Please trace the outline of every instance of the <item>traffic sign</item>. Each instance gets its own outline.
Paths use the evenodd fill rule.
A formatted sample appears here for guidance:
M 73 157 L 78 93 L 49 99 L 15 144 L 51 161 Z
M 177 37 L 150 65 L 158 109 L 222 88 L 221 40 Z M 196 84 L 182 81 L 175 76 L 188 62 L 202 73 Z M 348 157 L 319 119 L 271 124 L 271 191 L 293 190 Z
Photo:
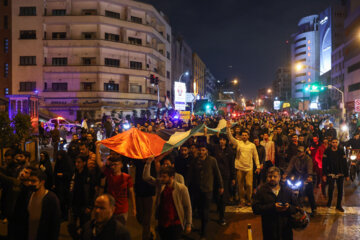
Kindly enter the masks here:
M 194 102 L 195 100 L 195 95 L 192 93 L 186 93 L 186 102 Z
M 355 99 L 355 112 L 360 112 L 360 99 Z

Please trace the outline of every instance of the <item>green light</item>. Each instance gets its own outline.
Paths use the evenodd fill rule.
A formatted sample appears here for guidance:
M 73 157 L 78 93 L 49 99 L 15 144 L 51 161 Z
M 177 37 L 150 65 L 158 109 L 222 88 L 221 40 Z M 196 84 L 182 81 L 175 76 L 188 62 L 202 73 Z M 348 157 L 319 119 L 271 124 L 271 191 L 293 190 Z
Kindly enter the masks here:
M 309 86 L 305 88 L 305 91 L 309 91 Z
M 317 85 L 313 85 L 312 88 L 312 90 L 317 90 L 318 86 Z
M 321 90 L 324 90 L 326 88 L 323 86 L 322 85 Z

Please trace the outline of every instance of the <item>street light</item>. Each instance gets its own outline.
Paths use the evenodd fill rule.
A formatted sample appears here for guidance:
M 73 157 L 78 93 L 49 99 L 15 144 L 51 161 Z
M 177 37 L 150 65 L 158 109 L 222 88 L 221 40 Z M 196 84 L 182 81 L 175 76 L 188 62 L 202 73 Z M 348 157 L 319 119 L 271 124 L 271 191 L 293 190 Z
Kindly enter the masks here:
M 236 84 L 234 85 L 238 84 L 238 80 L 236 79 L 234 79 L 233 82 L 233 84 Z
M 181 80 L 183 76 L 183 75 L 188 76 L 189 76 L 189 72 L 187 71 L 183 73 L 180 75 L 180 76 L 178 81 L 181 82 Z
M 338 88 L 332 85 L 328 85 L 328 87 L 327 85 L 328 89 L 334 89 L 338 91 L 339 93 L 340 91 L 342 101 L 341 103 L 342 107 L 341 105 L 342 109 L 342 119 L 345 120 L 346 112 L 345 103 L 344 96 L 344 92 Z
M 267 93 L 271 94 L 272 93 L 272 89 L 269 88 L 267 91 Z

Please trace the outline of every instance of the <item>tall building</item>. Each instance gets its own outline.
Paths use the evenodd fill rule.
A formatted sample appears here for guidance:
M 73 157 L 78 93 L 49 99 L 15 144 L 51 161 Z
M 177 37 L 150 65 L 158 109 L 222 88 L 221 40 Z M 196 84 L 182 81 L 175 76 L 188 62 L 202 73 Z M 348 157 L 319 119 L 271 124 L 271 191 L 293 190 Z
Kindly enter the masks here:
M 345 29 L 345 39 L 343 52 L 344 62 L 344 73 L 345 71 L 344 80 L 345 100 L 346 108 L 348 112 L 354 112 L 354 103 L 355 99 L 360 99 L 360 47 L 359 40 L 360 18 L 360 1 L 354 0 L 349 0 L 346 7 L 347 11 L 344 25 Z
M 301 64 L 304 66 L 302 70 L 298 70 L 292 67 L 292 97 L 306 101 L 313 101 L 314 96 L 309 92 L 304 89 L 310 84 L 316 82 L 319 77 L 319 38 L 318 23 L 319 15 L 312 15 L 303 18 L 299 21 L 298 26 L 298 32 L 292 36 L 292 44 L 291 48 L 292 52 L 292 66 L 296 66 L 297 64 Z
M 200 98 L 204 98 L 205 94 L 205 72 L 206 68 L 205 64 L 201 59 L 197 53 L 193 53 L 193 85 L 192 89 L 195 94 L 197 94 L 197 97 Z
M 218 93 L 218 90 L 216 88 L 216 79 L 213 74 L 212 74 L 208 68 L 206 68 L 205 73 L 205 92 L 204 96 L 206 99 L 215 100 L 212 98 L 217 97 L 214 95 Z
M 344 89 L 344 78 L 345 72 L 344 63 L 344 59 L 343 50 L 344 46 L 343 44 L 332 50 L 332 57 L 331 80 L 328 85 L 332 85 L 343 91 Z M 340 107 L 341 99 L 341 95 L 338 91 L 329 89 L 327 93 L 329 105 L 330 107 L 334 106 L 335 107 Z
M 49 0 L 38 1 L 18 0 L 16 1 L 3 1 L 0 11 L 3 26 L 0 31 L 0 35 L 4 44 L 4 51 L 0 51 L 0 69 L 4 77 L 0 78 L 0 87 L 8 89 L 8 94 L 32 94 L 36 92 L 44 100 L 40 107 L 45 108 L 57 114 L 72 120 L 81 119 L 86 115 L 90 118 L 100 118 L 102 114 L 114 111 L 132 115 L 133 110 L 144 110 L 155 108 L 158 100 L 157 87 L 150 83 L 149 75 L 152 74 L 159 79 L 160 101 L 164 102 L 165 96 L 171 96 L 171 28 L 164 15 L 151 5 L 129 0 L 118 0 L 114 1 L 100 0 L 77 1 Z
M 279 100 L 284 101 L 288 101 L 291 97 L 291 72 L 289 67 L 279 67 L 276 72 L 275 77 L 275 81 L 274 79 L 272 88 L 273 92 L 273 96 L 278 98 Z
M 178 35 L 177 36 L 173 35 L 172 38 L 172 52 L 171 56 L 172 56 L 171 60 L 172 64 L 171 69 L 171 75 L 172 85 L 171 90 L 173 94 L 174 88 L 174 81 L 178 81 L 180 77 L 182 82 L 186 83 L 187 91 L 190 92 L 192 88 L 192 83 L 191 79 L 193 66 L 192 63 L 192 50 L 182 36 Z M 188 75 L 184 74 L 186 72 L 190 73 Z M 174 96 L 174 94 L 171 95 Z

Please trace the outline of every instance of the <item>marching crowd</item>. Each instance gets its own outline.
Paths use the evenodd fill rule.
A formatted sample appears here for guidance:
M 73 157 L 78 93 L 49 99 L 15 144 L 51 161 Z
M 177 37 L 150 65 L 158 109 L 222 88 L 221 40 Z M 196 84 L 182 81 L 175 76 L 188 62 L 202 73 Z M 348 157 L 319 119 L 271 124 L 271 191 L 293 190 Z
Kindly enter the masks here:
M 142 227 L 142 240 L 156 239 L 151 216 L 155 215 L 157 222 L 156 230 L 161 239 L 181 239 L 183 234 L 192 232 L 192 218 L 199 218 L 201 222 L 200 239 L 211 239 L 208 228 L 210 205 L 216 202 L 219 218 L 219 224 L 223 226 L 227 224 L 225 217 L 225 206 L 230 204 L 242 207 L 252 207 L 254 213 L 262 215 L 262 222 L 264 239 L 292 239 L 290 216 L 295 212 L 299 204 L 287 187 L 280 180 L 295 175 L 307 183 L 304 193 L 308 199 L 311 209 L 311 216 L 316 216 L 317 205 L 314 196 L 314 188 L 319 188 L 328 201 L 327 206 L 331 208 L 335 181 L 338 189 L 336 209 L 343 212 L 342 201 L 344 179 L 348 179 L 348 166 L 343 146 L 360 149 L 360 129 L 356 118 L 349 123 L 348 135 L 337 131 L 327 117 L 314 117 L 298 118 L 294 116 L 275 114 L 254 113 L 242 116 L 232 122 L 227 121 L 226 131 L 218 134 L 209 134 L 206 127 L 203 136 L 189 138 L 182 146 L 162 155 L 142 160 L 130 159 L 102 146 L 97 133 L 85 123 L 80 135 L 74 134 L 66 150 L 60 146 L 60 132 L 57 126 L 52 132 L 53 158 L 45 151 L 40 152 L 40 162 L 31 162 L 29 153 L 15 147 L 5 152 L 5 164 L 0 168 L 1 206 L 1 218 L 8 223 L 8 240 L 54 240 L 59 238 L 60 226 L 61 222 L 68 221 L 68 231 L 72 238 L 85 240 L 96 239 L 130 239 L 130 235 L 126 227 L 128 215 L 135 216 Z M 132 125 L 140 130 L 154 134 L 163 129 L 175 129 L 179 131 L 185 131 L 205 122 L 210 129 L 216 127 L 221 117 L 196 117 L 189 124 L 176 119 L 164 119 L 160 121 L 151 121 Z M 113 129 L 109 120 L 104 120 L 106 137 L 110 137 L 125 131 L 120 124 Z

